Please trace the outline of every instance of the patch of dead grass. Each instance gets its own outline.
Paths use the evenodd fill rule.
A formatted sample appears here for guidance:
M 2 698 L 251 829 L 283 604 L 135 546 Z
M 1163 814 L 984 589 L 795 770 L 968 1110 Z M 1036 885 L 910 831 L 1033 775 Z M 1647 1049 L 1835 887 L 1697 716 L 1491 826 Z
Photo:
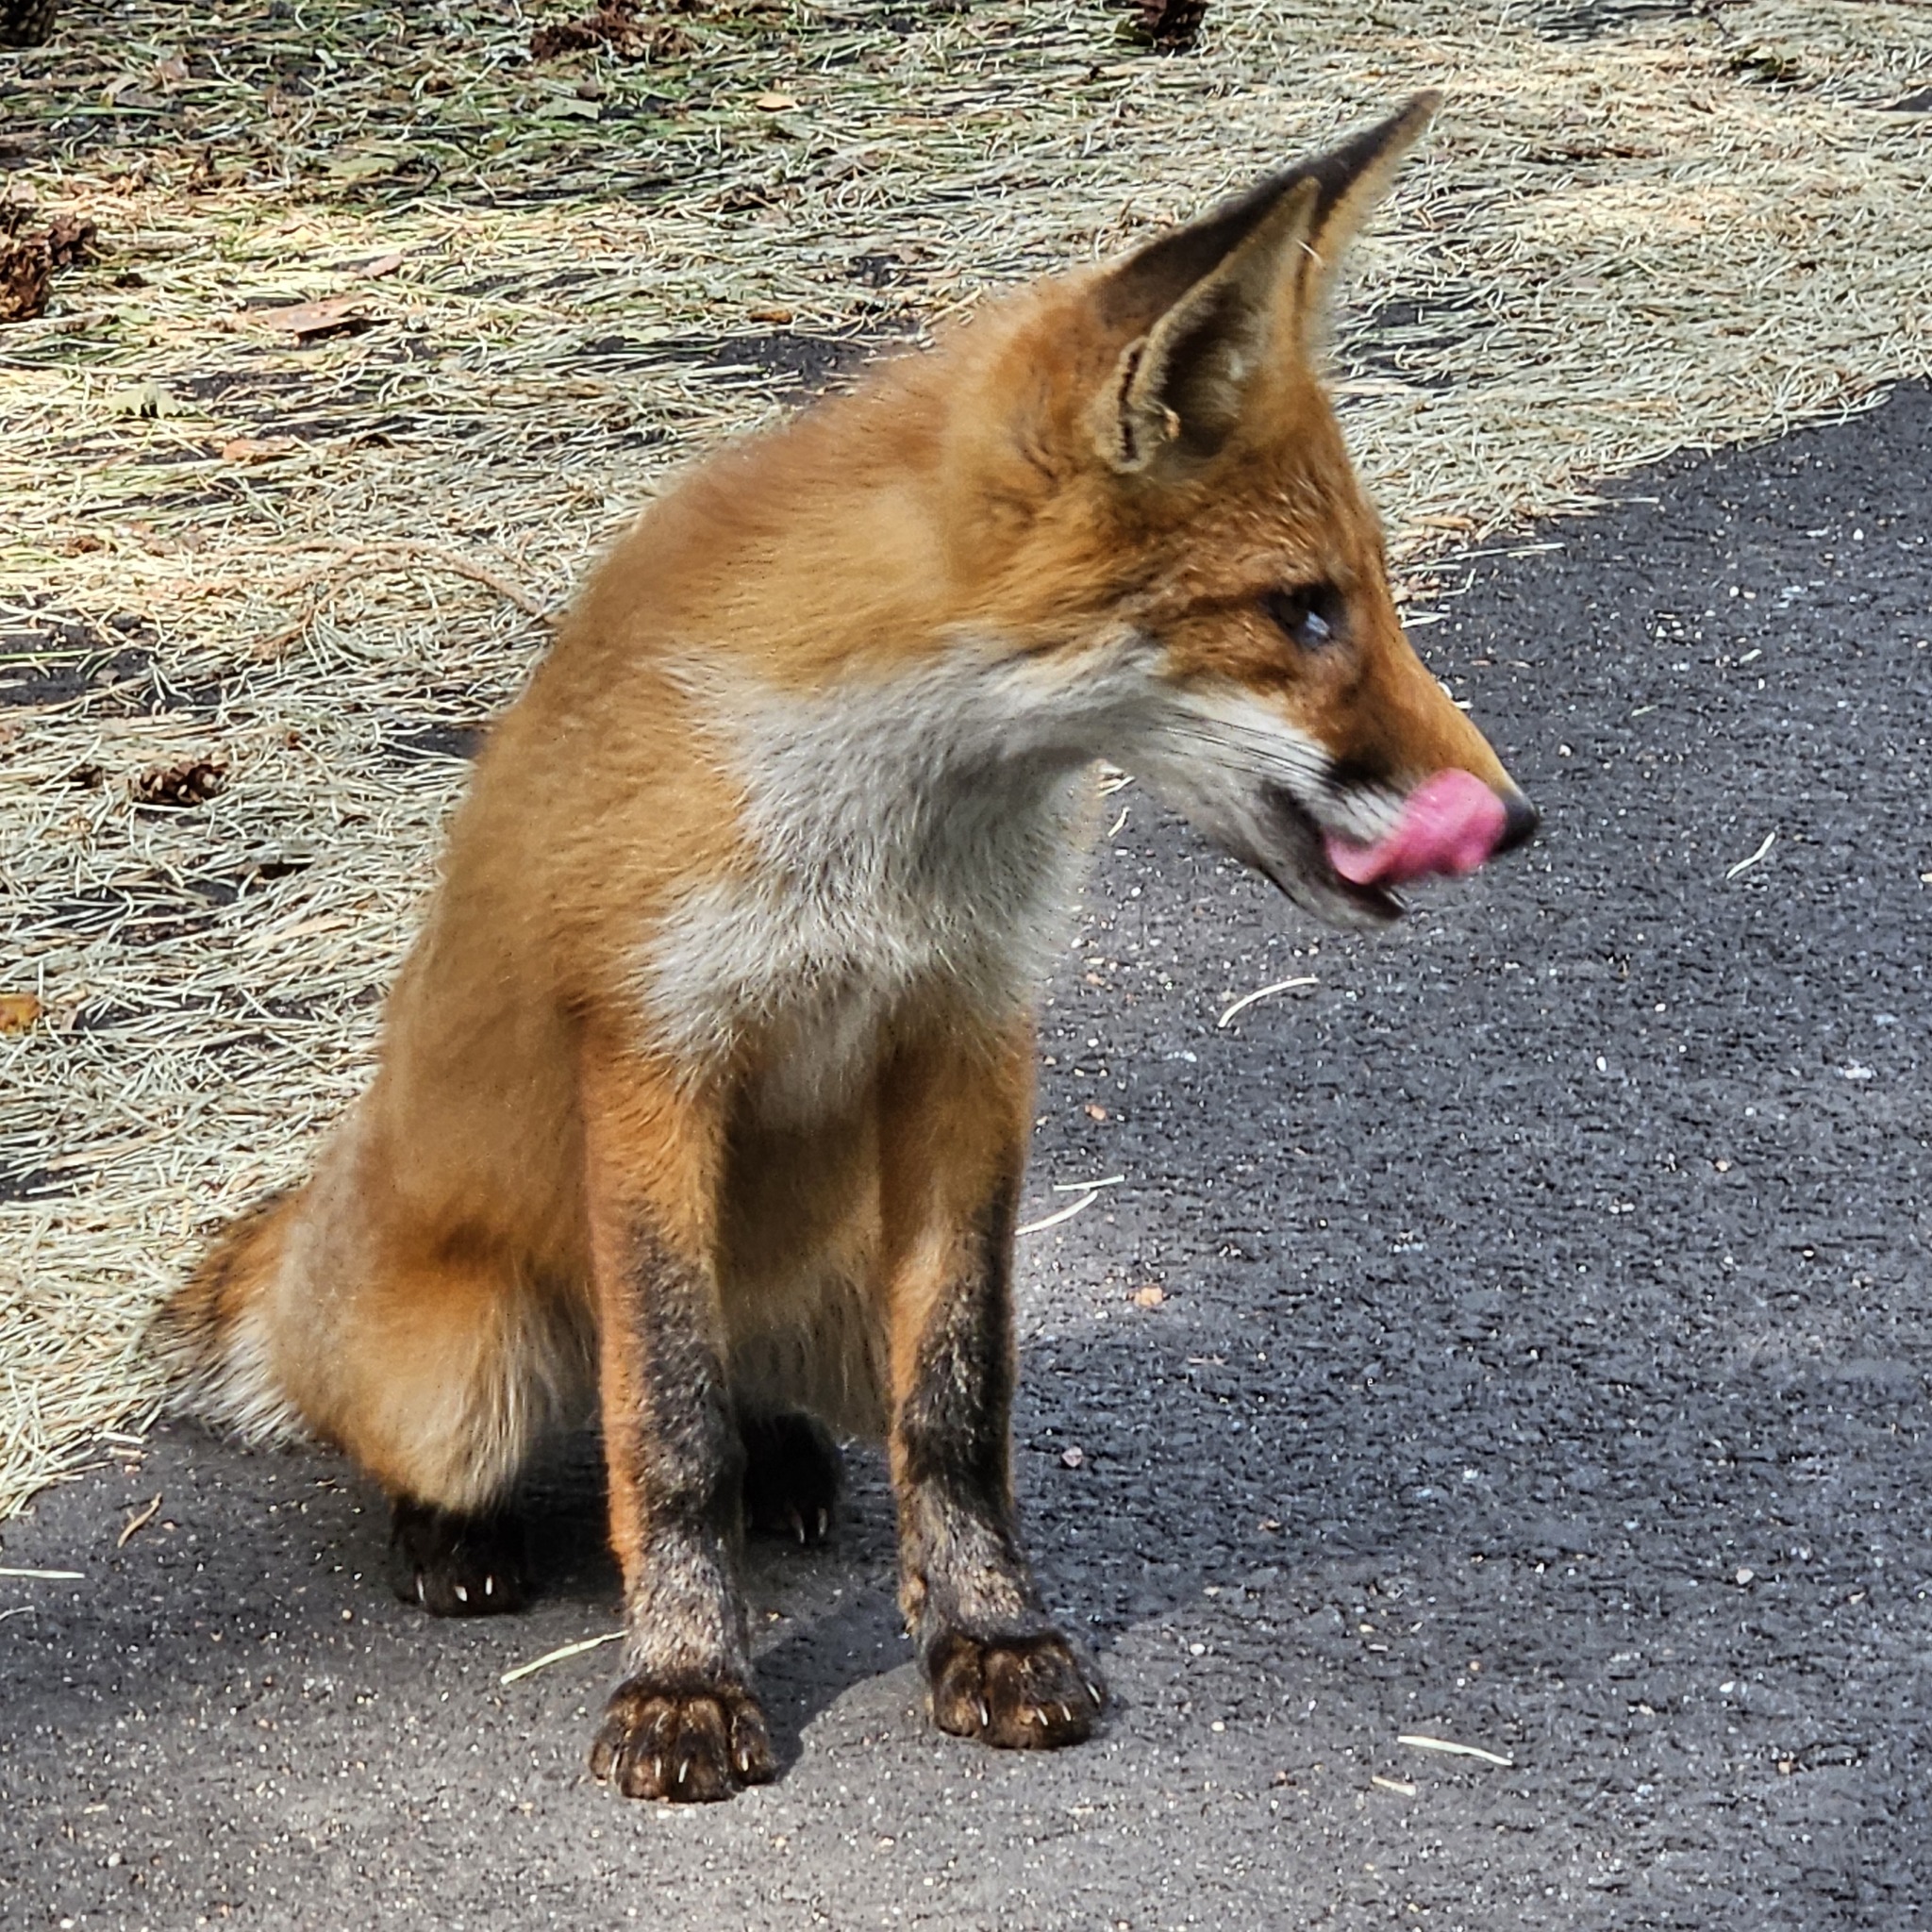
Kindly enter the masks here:
M 1674 450 L 1763 437 L 1932 372 L 1924 118 L 1889 109 L 1932 75 L 1932 8 L 1870 0 L 1763 0 L 1559 35 L 1559 8 L 1454 0 L 1217 0 L 1194 57 L 1136 57 L 1115 42 L 1116 12 L 1048 0 L 921 13 L 874 4 L 725 8 L 676 16 L 689 51 L 529 63 L 533 17 L 503 0 L 411 7 L 118 4 L 71 14 L 56 47 L 0 58 L 12 88 L 0 158 L 44 213 L 97 223 L 99 260 L 56 278 L 46 316 L 0 330 L 0 808 L 5 812 L 0 993 L 31 1021 L 0 1038 L 0 1516 L 86 1457 L 88 1438 L 152 1397 L 134 1335 L 208 1224 L 292 1175 L 364 1076 L 379 994 L 408 941 L 474 733 L 517 689 L 588 555 L 675 464 L 766 418 L 833 345 L 910 334 L 1030 274 L 1120 246 L 1428 85 L 1449 93 L 1440 129 L 1360 256 L 1336 356 L 1348 427 L 1404 564 L 1526 518 L 1587 506 L 1595 482 Z

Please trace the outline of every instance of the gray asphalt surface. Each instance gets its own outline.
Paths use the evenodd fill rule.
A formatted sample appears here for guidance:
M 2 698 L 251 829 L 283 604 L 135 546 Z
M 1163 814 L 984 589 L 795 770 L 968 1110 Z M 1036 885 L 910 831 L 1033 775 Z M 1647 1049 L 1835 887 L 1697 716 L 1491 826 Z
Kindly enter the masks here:
M 616 1597 L 583 1444 L 544 1478 L 547 1594 L 521 1619 L 435 1625 L 381 1589 L 383 1511 L 367 1485 L 325 1455 L 245 1455 L 182 1429 L 43 1501 L 6 1533 L 0 1563 L 83 1570 L 79 1584 L 0 1579 L 0 1916 L 19 1926 L 1330 1927 L 1906 1928 L 1932 1918 L 1932 1452 L 1927 951 L 1932 951 L 1932 522 L 1926 507 L 1932 396 L 1906 390 L 1873 416 L 1636 478 L 1608 511 L 1452 571 L 1421 641 L 1546 810 L 1543 841 L 1374 941 L 1322 936 L 1126 790 L 1047 1017 L 1033 1214 L 1071 1202 L 1054 1183 L 1122 1175 L 1081 1215 L 1024 1241 L 1020 1482 L 1048 1593 L 1091 1635 L 1119 1700 L 1100 1740 L 1057 1757 L 1006 1757 L 930 1732 L 891 1603 L 890 1507 L 870 1455 L 828 1551 L 758 1550 L 750 1582 L 783 1768 L 778 1783 L 715 1808 L 630 1807 L 590 1783 L 583 1765 L 611 1653 L 593 1653 L 503 1687 L 503 1670 L 614 1624 Z M 1319 980 L 1215 1024 L 1235 995 L 1300 974 Z M 1406 1733 L 1478 1745 L 1507 1765 L 1403 1744 Z M 123 1523 L 158 1493 L 160 1509 L 117 1551 Z

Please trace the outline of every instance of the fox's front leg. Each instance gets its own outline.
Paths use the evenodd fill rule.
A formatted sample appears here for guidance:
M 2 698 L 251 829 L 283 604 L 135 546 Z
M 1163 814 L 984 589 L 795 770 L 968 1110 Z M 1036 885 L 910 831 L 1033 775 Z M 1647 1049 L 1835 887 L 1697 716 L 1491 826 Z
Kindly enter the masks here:
M 624 1576 L 626 1676 L 612 1697 L 591 1754 L 591 1772 L 630 1797 L 715 1800 L 774 1774 L 767 1727 L 752 1689 L 747 1628 L 738 1578 L 744 1453 L 729 1392 L 715 1263 L 722 1141 L 715 1111 L 632 1056 L 587 1052 L 584 1085 L 588 1202 L 600 1333 L 600 1387 L 612 1541 Z
M 1031 1098 L 1031 1027 L 984 1057 L 954 1049 L 894 1069 L 884 1111 L 885 1201 L 891 1273 L 892 1406 L 891 1458 L 899 1519 L 903 1606 L 930 1685 L 933 1718 L 942 1730 L 1012 1748 L 1049 1748 L 1086 1739 L 1105 1704 L 1105 1688 L 1089 1659 L 1045 1614 L 1020 1538 L 1011 1483 L 1010 1414 L 1015 1371 L 1010 1268 Z

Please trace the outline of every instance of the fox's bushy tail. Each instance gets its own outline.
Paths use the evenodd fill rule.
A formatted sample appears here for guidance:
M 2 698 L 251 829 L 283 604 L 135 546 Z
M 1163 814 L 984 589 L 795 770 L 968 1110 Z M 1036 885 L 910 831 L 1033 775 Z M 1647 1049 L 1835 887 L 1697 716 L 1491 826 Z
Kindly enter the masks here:
M 299 1441 L 308 1434 L 293 1405 L 275 1377 L 270 1348 L 270 1292 L 282 1265 L 294 1215 L 305 1191 L 296 1187 L 272 1194 L 225 1225 L 185 1282 L 162 1304 L 150 1324 L 146 1343 L 169 1375 L 169 1409 L 224 1428 L 253 1443 Z

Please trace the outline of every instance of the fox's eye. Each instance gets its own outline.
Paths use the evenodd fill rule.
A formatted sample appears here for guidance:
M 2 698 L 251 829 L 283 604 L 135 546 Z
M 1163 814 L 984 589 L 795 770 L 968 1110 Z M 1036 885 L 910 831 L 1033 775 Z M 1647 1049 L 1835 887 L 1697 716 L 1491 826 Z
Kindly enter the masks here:
M 1260 600 L 1263 612 L 1291 641 L 1303 649 L 1319 650 L 1339 640 L 1345 625 L 1342 594 L 1332 584 L 1321 583 L 1266 592 Z

